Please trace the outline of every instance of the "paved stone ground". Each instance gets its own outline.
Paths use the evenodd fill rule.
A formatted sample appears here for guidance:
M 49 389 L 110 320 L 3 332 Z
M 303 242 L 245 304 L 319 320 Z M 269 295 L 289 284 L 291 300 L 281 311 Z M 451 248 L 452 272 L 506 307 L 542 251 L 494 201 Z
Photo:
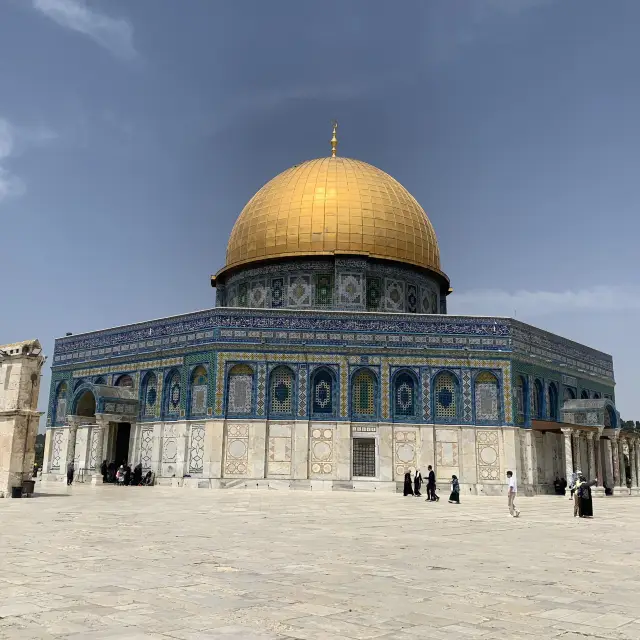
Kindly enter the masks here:
M 0 638 L 123 640 L 277 639 L 326 640 L 352 639 L 557 638 L 568 640 L 591 638 L 640 639 L 640 498 L 614 498 L 595 501 L 594 520 L 573 519 L 569 499 L 546 497 L 520 499 L 521 518 L 509 518 L 505 498 L 464 498 L 460 506 L 393 495 L 337 492 L 199 490 L 78 486 L 27 500 L 0 500 Z

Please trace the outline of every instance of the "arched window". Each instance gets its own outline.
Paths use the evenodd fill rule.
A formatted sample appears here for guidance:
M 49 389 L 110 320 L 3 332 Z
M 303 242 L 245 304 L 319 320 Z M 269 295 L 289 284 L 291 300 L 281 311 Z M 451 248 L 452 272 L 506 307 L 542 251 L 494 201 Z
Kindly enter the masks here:
M 604 416 L 604 426 L 607 428 L 617 428 L 617 417 L 615 412 L 611 406 L 607 404 Z
M 596 392 L 594 392 L 593 395 L 593 399 L 601 399 L 601 397 L 600 393 Z
M 157 414 L 157 377 L 153 371 L 148 371 L 144 378 L 142 388 L 142 417 L 155 417 Z
M 549 385 L 548 389 L 549 409 L 548 413 L 551 421 L 558 421 L 558 392 L 556 384 L 552 382 Z
M 498 380 L 495 375 L 489 372 L 483 371 L 476 376 L 475 383 L 475 395 L 474 393 L 476 422 L 495 422 L 499 421 L 499 405 Z
M 522 425 L 526 424 L 528 412 L 528 384 L 526 379 L 519 374 L 516 379 L 516 420 L 517 424 Z
M 358 372 L 353 379 L 352 394 L 352 410 L 355 415 L 370 417 L 376 416 L 375 403 L 375 378 L 371 371 L 365 369 Z
M 180 413 L 182 394 L 180 373 L 176 370 L 172 371 L 166 379 L 166 415 L 172 417 L 179 417 Z
M 533 401 L 533 419 L 542 419 L 543 403 L 543 388 L 542 384 L 539 379 L 534 380 Z
M 394 382 L 393 399 L 393 408 L 394 416 L 401 418 L 413 418 L 416 414 L 416 386 L 415 379 L 409 372 L 401 372 L 396 375 Z
M 95 385 L 105 385 L 106 383 L 104 377 L 100 376 L 96 378 L 94 382 Z
M 244 415 L 251 414 L 253 402 L 253 369 L 247 365 L 240 364 L 233 367 L 229 373 L 227 406 L 229 415 Z
M 95 397 L 90 390 L 86 390 L 81 394 L 76 403 L 75 415 L 86 417 L 95 417 L 96 403 Z
M 589 399 L 589 394 L 588 390 L 582 390 L 581 395 L 581 399 Z
M 320 368 L 314 372 L 311 385 L 312 393 L 312 402 L 311 404 L 312 414 L 323 416 L 333 415 L 335 413 L 334 400 L 334 394 L 335 386 L 334 377 L 328 368 Z
M 457 379 L 449 372 L 442 372 L 435 377 L 434 386 L 434 399 L 435 409 L 434 413 L 436 418 L 455 419 L 458 414 L 457 389 Z
M 125 374 L 120 376 L 117 380 L 115 384 L 115 386 L 122 387 L 127 387 L 131 388 L 134 386 L 132 377 L 127 374 Z
M 56 395 L 54 424 L 62 424 L 66 421 L 67 409 L 67 394 L 68 388 L 66 382 L 61 382 L 57 389 Z
M 294 411 L 293 397 L 294 387 L 294 379 L 292 371 L 287 367 L 281 366 L 276 368 L 271 372 L 269 390 L 269 411 L 270 415 L 292 415 Z
M 74 388 L 73 386 L 74 393 L 83 383 L 84 385 L 84 379 L 80 378 L 74 384 Z
M 566 402 L 570 400 L 574 400 L 576 399 L 576 395 L 574 390 L 570 387 L 564 387 L 563 394 L 563 402 Z
M 191 376 L 190 403 L 190 415 L 195 416 L 207 414 L 207 402 L 208 374 L 206 368 L 200 364 L 193 371 Z

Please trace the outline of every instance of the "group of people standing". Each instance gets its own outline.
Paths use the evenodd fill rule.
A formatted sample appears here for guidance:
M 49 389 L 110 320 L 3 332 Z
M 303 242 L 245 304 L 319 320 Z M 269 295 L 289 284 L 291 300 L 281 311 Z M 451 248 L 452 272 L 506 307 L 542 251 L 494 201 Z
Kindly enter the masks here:
M 132 470 L 130 465 L 124 462 L 118 466 L 113 462 L 107 464 L 107 460 L 103 460 L 101 467 L 101 471 L 104 483 L 113 483 L 122 486 L 140 486 L 153 484 L 153 474 L 150 470 L 143 477 L 143 470 L 141 461 Z
M 421 490 L 423 483 L 423 478 L 419 469 L 416 470 L 412 477 L 411 471 L 406 471 L 404 479 L 404 496 L 410 496 L 421 497 Z M 426 501 L 439 501 L 439 497 L 436 493 L 436 478 L 435 473 L 431 465 L 429 465 L 426 485 L 427 495 Z M 457 477 L 453 474 L 451 482 L 451 493 L 449 499 L 449 503 L 460 504 L 459 489 L 459 483 Z

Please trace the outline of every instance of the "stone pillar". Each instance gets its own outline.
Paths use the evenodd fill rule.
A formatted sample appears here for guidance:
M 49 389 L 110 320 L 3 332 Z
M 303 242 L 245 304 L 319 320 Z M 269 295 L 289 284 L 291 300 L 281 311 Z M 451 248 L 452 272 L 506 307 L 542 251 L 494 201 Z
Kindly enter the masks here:
M 622 488 L 626 488 L 627 484 L 625 459 L 624 450 L 626 442 L 626 438 L 619 437 L 619 452 L 620 460 L 619 464 L 620 474 L 620 485 Z
M 614 434 L 611 439 L 612 453 L 614 488 L 613 489 L 614 495 L 621 495 L 625 493 L 621 484 L 621 476 L 620 463 L 621 457 L 620 453 L 621 445 L 618 434 Z
M 68 427 L 66 457 L 64 473 L 66 473 L 68 466 L 75 458 L 75 453 L 77 438 L 77 430 L 82 420 L 78 416 L 68 415 L 67 418 Z
M 573 462 L 573 471 L 581 471 L 581 462 L 580 439 L 580 431 L 576 430 L 572 432 L 572 440 Z
M 91 481 L 92 486 L 103 484 L 103 479 L 101 471 L 101 466 L 103 459 L 105 432 L 107 429 L 109 423 L 103 420 L 97 419 L 94 429 L 94 433 L 91 438 L 95 438 L 95 463 L 94 470 Z
M 565 465 L 565 477 L 568 483 L 570 482 L 571 476 L 573 473 L 572 443 L 572 430 L 568 428 L 561 429 L 564 436 L 564 443 Z
M 631 480 L 631 495 L 640 495 L 640 489 L 638 486 L 637 459 L 638 455 L 638 444 L 635 438 L 633 440 L 629 438 L 629 454 L 630 458 Z
M 585 475 L 588 481 L 590 481 L 596 478 L 595 458 L 594 449 L 594 442 L 593 433 L 587 433 L 587 443 L 588 465 L 588 469 L 585 471 Z
M 596 486 L 593 487 L 592 492 L 593 497 L 604 497 L 605 495 L 603 484 L 602 473 L 600 458 L 600 435 L 598 431 L 594 433 L 589 433 L 587 442 L 589 457 L 589 472 L 588 481 L 596 480 Z
M 604 482 L 605 487 L 613 490 L 615 486 L 615 475 L 613 469 L 613 453 L 612 440 L 608 438 L 603 440 L 604 446 L 603 470 Z
M 635 467 L 636 477 L 636 485 L 638 488 L 638 493 L 640 496 L 640 441 L 636 439 L 635 445 L 636 445 Z

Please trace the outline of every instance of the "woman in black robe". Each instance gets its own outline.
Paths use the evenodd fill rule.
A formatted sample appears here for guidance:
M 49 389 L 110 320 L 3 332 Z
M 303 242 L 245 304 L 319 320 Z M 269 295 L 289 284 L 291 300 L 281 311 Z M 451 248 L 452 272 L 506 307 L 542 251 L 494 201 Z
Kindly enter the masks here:
M 420 497 L 421 495 L 420 491 L 423 480 L 421 474 L 419 470 L 416 470 L 416 471 L 414 479 L 414 494 L 416 497 Z
M 459 491 L 459 482 L 456 475 L 452 475 L 451 488 L 451 493 L 449 499 L 449 503 L 460 504 Z
M 410 495 L 413 496 L 414 494 L 413 490 L 412 485 L 411 475 L 410 472 L 406 472 L 404 478 L 404 496 Z
M 580 476 L 580 483 L 578 487 L 578 503 L 579 517 L 593 517 L 593 510 L 591 488 L 598 482 L 595 480 L 587 483 L 585 476 Z

